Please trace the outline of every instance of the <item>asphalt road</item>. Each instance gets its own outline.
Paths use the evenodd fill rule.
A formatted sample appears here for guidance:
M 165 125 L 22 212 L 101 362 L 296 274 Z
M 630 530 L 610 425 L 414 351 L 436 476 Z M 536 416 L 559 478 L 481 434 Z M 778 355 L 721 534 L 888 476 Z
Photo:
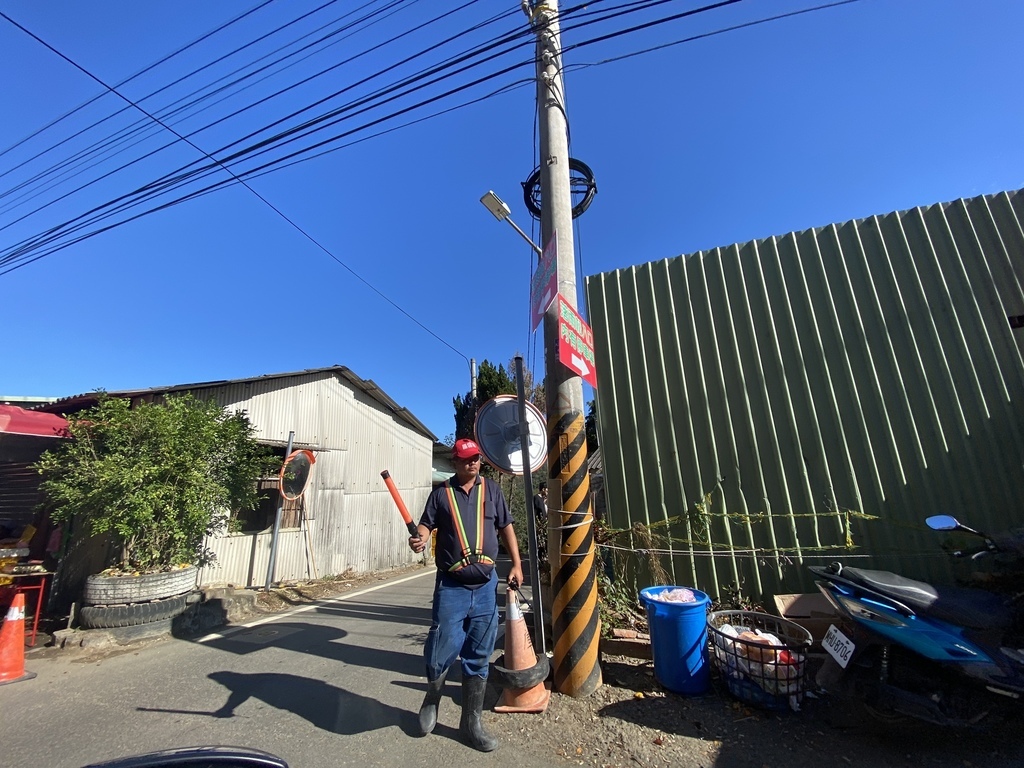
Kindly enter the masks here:
M 424 692 L 422 645 L 429 627 L 433 568 L 226 631 L 194 640 L 167 639 L 139 648 L 121 648 L 100 658 L 67 651 L 28 655 L 26 666 L 37 678 L 0 688 L 0 763 L 44 768 L 73 768 L 122 756 L 175 747 L 215 744 L 252 747 L 280 755 L 293 768 L 320 768 L 324 766 L 411 766 L 473 761 L 539 767 L 550 763 L 506 748 L 485 756 L 458 742 L 458 685 L 449 684 L 434 734 L 426 738 L 416 737 L 416 714 Z

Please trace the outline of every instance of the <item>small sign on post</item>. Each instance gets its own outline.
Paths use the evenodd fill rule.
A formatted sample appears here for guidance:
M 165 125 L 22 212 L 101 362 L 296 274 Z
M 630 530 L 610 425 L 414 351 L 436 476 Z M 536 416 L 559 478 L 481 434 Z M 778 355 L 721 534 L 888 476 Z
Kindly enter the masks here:
M 593 334 L 591 329 L 582 319 L 571 305 L 559 293 L 558 297 L 559 339 L 559 360 L 589 383 L 593 388 L 597 389 L 597 383 L 594 353 Z
M 531 331 L 535 331 L 557 293 L 557 232 L 553 232 L 540 257 L 538 265 L 531 281 Z

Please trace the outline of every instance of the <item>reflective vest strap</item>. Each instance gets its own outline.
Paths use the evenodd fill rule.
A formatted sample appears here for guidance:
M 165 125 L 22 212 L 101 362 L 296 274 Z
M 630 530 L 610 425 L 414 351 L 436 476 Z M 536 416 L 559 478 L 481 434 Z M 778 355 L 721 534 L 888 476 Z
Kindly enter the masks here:
M 463 559 L 449 570 L 454 570 L 469 564 L 471 557 L 475 558 L 475 562 L 494 563 L 491 559 L 481 554 L 484 547 L 484 534 L 486 487 L 486 481 L 483 477 L 476 488 L 477 494 L 477 507 L 476 533 L 477 545 L 475 550 L 470 547 L 464 523 L 453 486 L 453 479 L 449 480 L 446 486 L 446 490 L 456 535 L 462 549 Z

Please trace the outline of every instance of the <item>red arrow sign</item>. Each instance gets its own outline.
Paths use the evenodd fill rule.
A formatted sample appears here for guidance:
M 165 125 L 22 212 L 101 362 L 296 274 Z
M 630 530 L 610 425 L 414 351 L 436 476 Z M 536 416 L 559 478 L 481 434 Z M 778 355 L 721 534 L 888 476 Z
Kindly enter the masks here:
M 582 377 L 596 389 L 597 383 L 593 346 L 593 334 L 591 329 L 559 293 L 558 299 L 559 335 L 559 359 L 562 363 Z

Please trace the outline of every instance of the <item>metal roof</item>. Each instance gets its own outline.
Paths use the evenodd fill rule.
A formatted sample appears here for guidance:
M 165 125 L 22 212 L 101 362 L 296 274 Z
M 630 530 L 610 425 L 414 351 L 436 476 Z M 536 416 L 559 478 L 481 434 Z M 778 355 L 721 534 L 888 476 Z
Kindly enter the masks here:
M 295 376 L 326 373 L 332 373 L 346 380 L 356 389 L 362 391 L 411 428 L 434 441 L 438 438 L 417 418 L 407 409 L 400 406 L 373 381 L 363 379 L 344 366 L 336 365 L 327 367 L 225 380 L 218 380 L 141 389 L 110 391 L 104 394 L 115 397 L 130 398 L 190 391 L 215 387 L 284 378 Z M 70 413 L 90 406 L 96 402 L 99 392 L 88 392 L 59 399 L 52 403 L 40 406 L 32 410 L 59 413 Z

